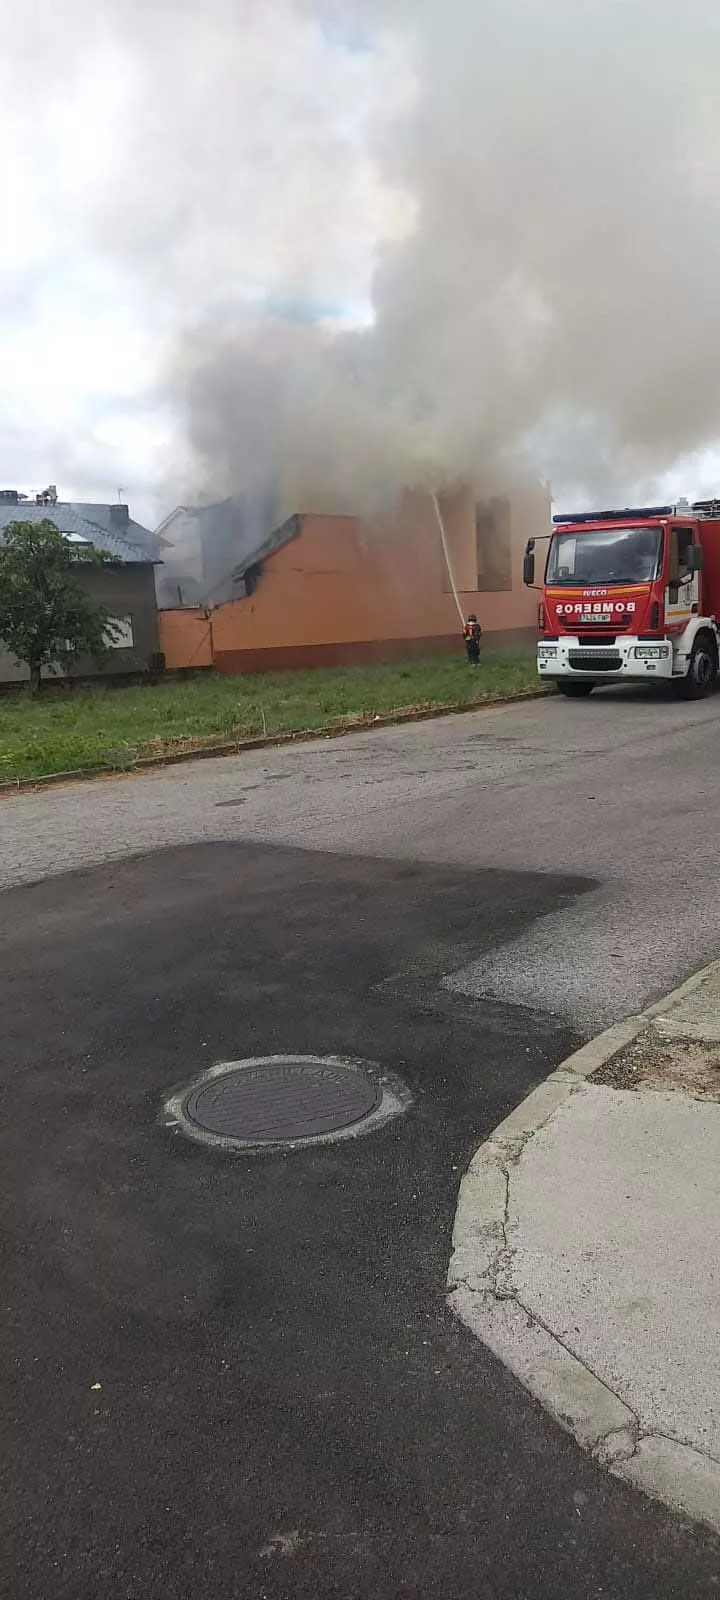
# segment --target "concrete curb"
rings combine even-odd
[[[139,757],[128,766],[107,765],[48,774],[32,778],[0,780],[0,800],[61,785],[129,777],[176,765],[301,743],[334,739],[357,733],[494,709],[547,697],[551,692],[546,686],[505,696],[495,695],[445,706],[414,709],[384,716],[371,717],[330,728],[291,731],[270,736],[215,743],[201,743],[185,749],[149,757]]]
[[[718,960],[646,1010],[606,1030],[568,1058],[500,1124],[476,1154],[460,1186],[447,1285],[447,1301],[453,1312],[510,1370],[562,1428],[611,1473],[692,1518],[720,1531],[720,1462],[668,1437],[642,1433],[636,1414],[546,1326],[518,1299],[512,1284],[512,1250],[508,1237],[512,1174],[527,1145],[571,1095],[589,1091],[585,1080],[647,1030],[675,1031],[670,1012],[720,971]]]

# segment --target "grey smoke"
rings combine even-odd
[[[272,485],[286,504],[381,505],[404,484],[440,485],[466,476],[482,484],[528,470],[552,477],[557,491],[613,495],[652,490],[689,453],[713,445],[720,435],[720,111],[720,25],[714,0],[402,0],[138,0],[71,0],[37,45],[36,74],[60,73],[82,51],[120,50],[126,66],[126,146],[91,196],[81,222],[94,249],[118,264],[165,341],[162,382],[189,444],[177,464],[183,495],[259,494]],[[328,34],[347,44],[336,56],[348,104],[363,100],[361,131],[400,225],[385,230],[372,277],[372,325],[349,332],[299,321],[294,306],[320,304],[345,273],[351,300],[362,297],[361,274],[342,252],[360,201],[347,176],[356,159],[357,128],[341,127],[321,91],[309,116],[307,94]],[[253,54],[258,37],[279,64],[273,95],[263,93]],[[8,48],[27,53],[31,37],[9,0],[1,0],[13,22]],[[280,175],[284,203],[267,227]]]
[[[247,331],[197,332],[188,359],[186,398],[192,439],[207,470],[227,483],[250,470],[297,469],[309,490],[380,489],[399,482],[482,478],[530,467],[568,488],[609,495],[656,484],[686,453],[712,444],[720,433],[720,169],[719,118],[720,18],[705,0],[359,0],[335,9],[335,18],[405,48],[417,85],[413,107],[377,140],[377,156],[388,181],[413,198],[417,221],[409,237],[383,251],[373,285],[374,326],[364,334],[333,338],[260,322]]]

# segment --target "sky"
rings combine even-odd
[[[720,144],[717,102],[720,30],[711,0],[376,0],[63,0],[0,0],[0,162],[6,222],[0,234],[0,485],[28,491],[56,482],[62,498],[129,499],[134,515],[153,526],[178,501],[242,491],[290,470],[298,494],[317,495],[322,480],[339,506],[416,481],[436,486],[465,474],[488,485],[523,469],[551,479],[559,504],[720,490],[720,400],[715,353],[720,335]]]
[[[0,166],[5,222],[0,234],[0,481],[29,490],[56,481],[62,497],[130,499],[136,514],[153,522],[194,486],[183,418],[168,380],[178,339],[201,322],[219,325],[228,313],[355,326],[368,322],[372,271],[378,242],[403,228],[408,203],[386,188],[368,151],[367,127],[380,127],[389,95],[399,104],[403,85],[381,50],[369,55],[358,36],[279,0],[247,3],[89,5],[35,0],[25,8],[0,0],[3,52],[0,62]]]

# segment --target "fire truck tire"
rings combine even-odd
[[[594,684],[586,681],[559,681],[556,686],[559,693],[567,697],[576,698],[582,698],[587,697],[593,692]]]
[[[681,697],[688,700],[696,700],[707,696],[713,689],[717,680],[718,668],[717,648],[714,637],[706,632],[698,634],[694,644],[686,676],[678,683],[678,690]]]

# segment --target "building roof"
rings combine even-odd
[[[237,560],[250,561],[254,552],[265,537],[264,530],[273,517],[263,502],[250,502],[242,495],[207,504],[180,504],[160,523],[155,536],[163,546],[172,545],[172,524],[180,517],[191,518],[198,526],[201,539],[206,539],[218,546],[234,552]]]
[[[173,574],[177,565],[176,553],[183,550],[183,539],[177,544],[174,523],[191,521],[202,557],[202,572],[196,572],[193,581],[193,603],[218,603],[220,599],[232,597],[232,585],[240,582],[246,573],[283,544],[299,530],[299,520],[293,519],[277,530],[277,505],[275,495],[229,497],[221,501],[202,505],[179,504],[162,522],[157,531],[161,547],[166,550],[163,592],[169,596],[175,585]],[[190,576],[183,579],[183,587],[190,584]]]
[[[118,527],[110,531],[112,506],[101,507],[74,502],[43,505],[21,501],[17,503],[0,504],[0,543],[2,545],[4,529],[15,521],[37,523],[46,519],[52,522],[71,543],[88,545],[111,556],[116,561],[123,564],[153,564],[156,559],[148,545],[142,545],[126,534],[126,529],[142,527],[129,521],[122,524],[122,534]],[[104,523],[97,517],[90,517],[88,513],[101,511],[107,514]],[[149,530],[142,530],[152,541]]]
[[[120,503],[65,502],[67,505],[81,516],[136,547],[144,549],[151,558],[158,559],[161,546],[164,542],[157,534],[138,522],[130,516],[128,505]]]
[[[223,501],[205,505],[179,505],[160,523],[157,534],[164,546],[172,543],[164,535],[171,531],[173,523],[180,515],[190,517],[199,524],[201,532],[219,543],[224,540],[228,546],[235,549],[237,558],[229,576],[240,578],[250,568],[298,535],[300,528],[300,517],[296,515],[289,518],[278,527],[273,525],[271,511],[266,507],[254,508],[249,515],[247,502],[237,498],[228,498]],[[264,527],[270,527],[271,531],[265,534]]]
[[[297,514],[287,519],[281,526],[275,529],[258,544],[254,545],[235,567],[232,576],[234,581],[238,581],[245,577],[250,568],[255,566],[300,535],[302,518]]]

